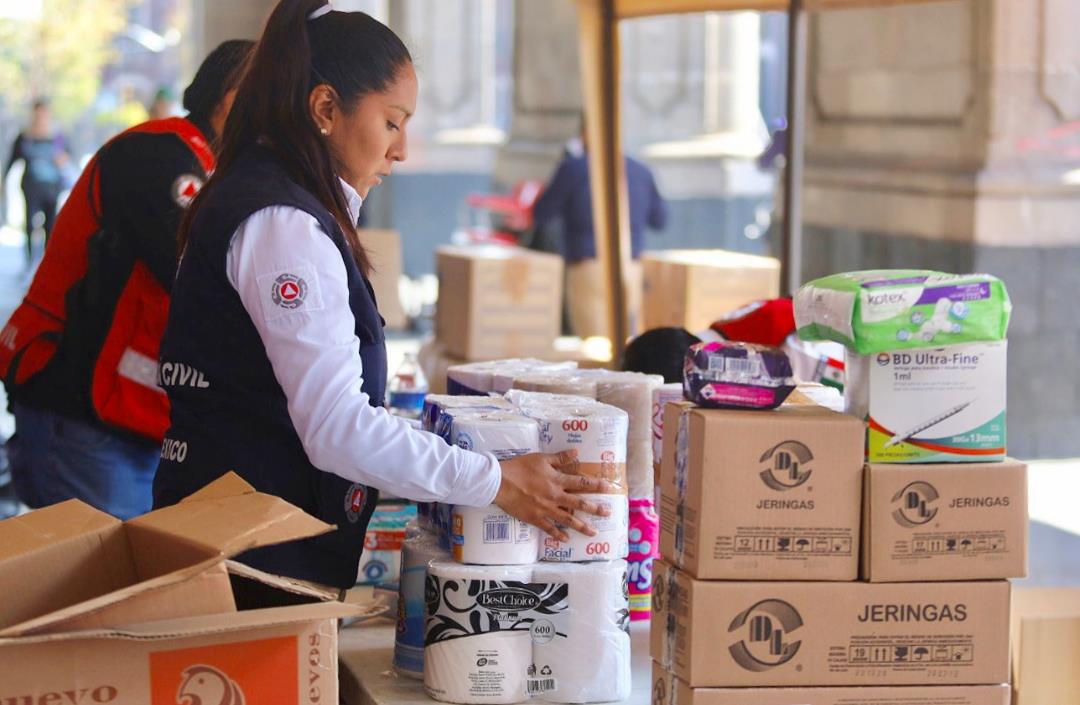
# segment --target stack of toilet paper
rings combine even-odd
[[[624,560],[576,564],[539,564],[528,566],[473,566],[435,559],[428,565],[424,662],[424,685],[428,695],[443,702],[509,704],[537,698],[550,702],[580,703],[622,700],[629,696],[631,683],[629,621],[626,587],[627,567]]]
[[[660,376],[629,372],[612,372],[605,370],[550,370],[518,376],[513,382],[513,389],[519,390],[580,396],[622,409],[628,413],[627,458],[628,494],[630,498],[653,498],[655,487],[653,459],[653,393],[665,383]]]
[[[548,535],[541,538],[539,559],[551,561],[594,561],[626,558],[628,551],[628,521],[629,509],[626,474],[628,415],[622,409],[580,397],[513,390],[507,394],[507,399],[521,411],[539,424],[540,450],[545,453],[555,453],[568,450],[577,450],[577,474],[606,479],[608,486],[607,492],[582,494],[585,498],[608,509],[609,515],[605,517],[591,516],[585,517],[597,531],[596,536],[588,536],[568,528],[569,541],[561,541]]]
[[[445,521],[450,547],[455,559],[464,563],[495,565],[525,564],[534,562],[539,548],[539,533],[536,528],[508,515],[495,504],[484,507],[454,506],[440,513],[440,527]],[[491,454],[501,461],[540,451],[539,428],[535,421],[513,410],[465,408],[443,410],[440,420],[441,428],[436,430],[449,442],[467,450]]]
[[[484,396],[428,397],[423,426],[453,444],[505,460],[526,453],[577,450],[576,472],[607,479],[608,492],[587,495],[592,502],[608,505],[609,517],[587,517],[599,533],[591,538],[567,528],[571,540],[564,542],[541,536],[539,530],[506,514],[497,505],[479,508],[438,504],[425,506],[418,516],[418,528],[406,542],[399,603],[399,637],[395,649],[396,670],[411,677],[422,674],[428,694],[440,701],[459,703],[519,703],[531,698],[568,703],[603,702],[627,698],[630,686],[630,610],[627,585],[628,519],[627,438],[631,419],[625,410],[579,396],[513,391],[504,398]],[[426,605],[422,655],[417,653],[416,615],[418,602]],[[426,580],[420,597],[416,567],[426,561]]]

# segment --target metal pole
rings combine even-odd
[[[781,266],[782,270],[781,287],[784,294],[792,294],[802,284],[802,188],[804,155],[807,55],[807,17],[803,5],[805,0],[791,0],[789,12],[788,33],[787,96],[787,132],[784,183],[784,210]]]

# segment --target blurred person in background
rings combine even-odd
[[[25,166],[21,182],[25,203],[25,221],[27,266],[33,262],[32,236],[36,217],[41,214],[44,219],[44,236],[47,244],[55,224],[59,197],[64,188],[64,175],[69,163],[68,147],[65,137],[54,130],[48,102],[43,97],[34,101],[30,126],[19,134],[14,142],[8,159],[5,164],[0,184],[5,183],[10,171],[16,162],[22,161]],[[6,206],[3,210],[6,217]]]
[[[148,110],[150,120],[159,120],[174,116],[174,100],[172,92],[168,88],[162,87],[156,92],[153,100]]]
[[[700,338],[683,328],[675,327],[662,327],[646,331],[629,342],[623,354],[621,370],[664,376],[665,383],[678,383],[683,381],[684,364],[688,350],[692,345],[702,342]]]
[[[235,40],[223,43],[205,59],[183,96],[187,117],[145,122],[117,136],[94,154],[58,215],[53,239],[23,301],[0,333],[0,372],[15,416],[16,432],[8,444],[14,488],[19,499],[33,509],[76,497],[124,520],[151,509],[152,483],[169,414],[168,398],[158,384],[158,349],[165,325],[178,254],[177,233],[182,216],[215,165],[215,146],[222,131],[251,42]]]
[[[551,222],[561,221],[563,236],[561,249],[567,265],[566,297],[569,303],[571,325],[575,334],[581,337],[602,336],[610,337],[603,307],[602,287],[604,279],[597,258],[590,186],[588,148],[583,119],[581,134],[581,150],[565,149],[563,158],[545,189],[536,202],[533,211],[534,227],[541,229]],[[632,259],[627,275],[629,286],[627,293],[631,332],[636,330],[641,304],[642,277],[639,257],[644,248],[646,226],[660,232],[667,226],[668,208],[658,189],[652,173],[646,164],[626,156],[625,163],[629,201]]]

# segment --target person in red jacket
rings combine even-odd
[[[183,96],[187,117],[149,121],[123,132],[100,149],[82,173],[59,215],[46,252],[24,299],[0,333],[0,370],[17,424],[9,448],[13,485],[19,499],[34,509],[75,497],[123,519],[148,511],[152,503],[152,484],[169,415],[168,399],[158,384],[158,349],[167,318],[169,293],[177,266],[177,234],[182,215],[214,168],[214,145],[222,129],[253,42],[232,39],[215,49],[204,61]]]

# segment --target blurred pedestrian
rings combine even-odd
[[[12,146],[9,158],[4,166],[1,183],[5,183],[11,169],[16,162],[22,161],[25,166],[21,182],[25,203],[26,254],[28,267],[33,262],[32,236],[35,229],[34,221],[38,215],[43,216],[43,225],[46,245],[52,232],[56,219],[58,199],[64,188],[63,177],[70,160],[67,143],[63,135],[54,130],[50,108],[47,99],[39,98],[33,102],[31,123],[27,129],[19,133]]]

